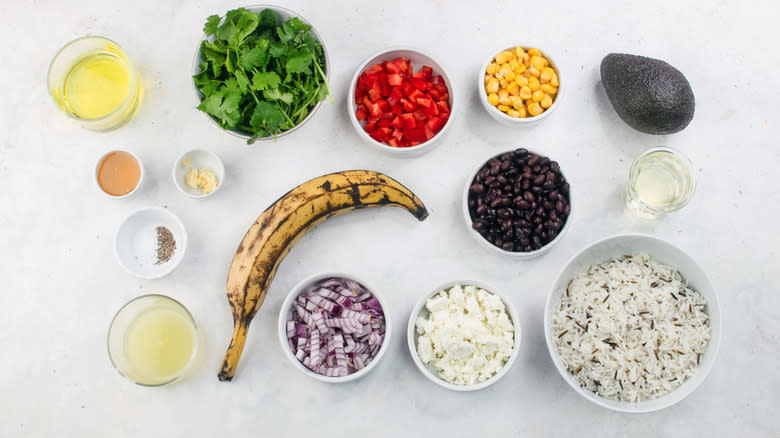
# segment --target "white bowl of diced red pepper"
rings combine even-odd
[[[429,56],[416,49],[406,48],[393,48],[383,50],[367,58],[357,69],[351,81],[347,101],[347,113],[358,135],[369,144],[382,151],[399,156],[417,156],[431,150],[441,139],[450,125],[454,101],[452,83],[440,65]]]
[[[330,383],[343,383],[363,377],[375,367],[388,349],[392,326],[385,299],[373,287],[351,275],[339,273],[326,273],[311,276],[298,283],[287,296],[281,307],[278,322],[278,332],[283,352],[296,369],[315,379]]]

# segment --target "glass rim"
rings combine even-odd
[[[99,35],[86,35],[72,40],[67,43],[58,50],[50,62],[47,72],[47,88],[50,95],[54,96],[52,85],[53,80],[51,78],[53,66],[59,57],[66,49],[79,42],[87,40],[104,40],[116,46],[121,52],[121,59],[126,63],[129,68],[131,86],[129,88],[121,103],[111,112],[103,116],[95,118],[82,118],[75,116],[69,111],[62,111],[69,117],[75,120],[83,122],[98,122],[106,120],[117,113],[136,96],[138,92],[134,93],[132,84],[140,81],[140,73],[137,72],[135,66],[128,58],[123,48],[115,41],[107,37]]]
[[[681,165],[687,169],[690,177],[688,180],[690,189],[680,201],[669,207],[657,207],[650,205],[645,202],[637,195],[634,200],[639,203],[644,209],[653,214],[667,214],[679,210],[689,203],[693,197],[697,188],[697,180],[693,164],[689,157],[679,150],[668,146],[655,146],[644,151],[633,160],[629,169],[629,178],[627,184],[627,189],[635,191],[632,181],[637,171],[638,163],[644,158],[653,153],[662,152],[669,153],[679,160]]]
[[[111,320],[106,338],[106,345],[108,356],[113,368],[123,377],[135,384],[146,387],[154,387],[163,386],[177,380],[190,370],[198,353],[200,340],[199,329],[197,322],[191,312],[179,301],[167,295],[155,293],[150,293],[134,297],[121,306],[114,315]],[[193,326],[194,330],[194,347],[193,352],[188,362],[183,369],[170,379],[163,382],[151,384],[140,382],[123,372],[117,364],[111,352],[111,335],[118,317],[124,311],[132,304],[138,301],[151,298],[159,298],[181,308],[186,314]]]

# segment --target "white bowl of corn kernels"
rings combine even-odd
[[[481,102],[490,116],[503,124],[510,126],[531,126],[550,115],[560,104],[562,90],[558,66],[546,52],[528,45],[515,45],[494,53],[481,68],[478,79],[478,89]]]

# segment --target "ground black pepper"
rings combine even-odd
[[[157,238],[157,259],[156,264],[161,264],[170,260],[176,248],[176,241],[171,231],[167,228],[163,226],[159,226],[156,228]]]

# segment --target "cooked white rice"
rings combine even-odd
[[[592,266],[570,281],[553,319],[553,328],[559,353],[568,370],[582,386],[606,398],[632,402],[657,398],[672,391],[693,375],[709,342],[711,331],[704,297],[689,287],[676,270],[643,254],[625,256]]]

